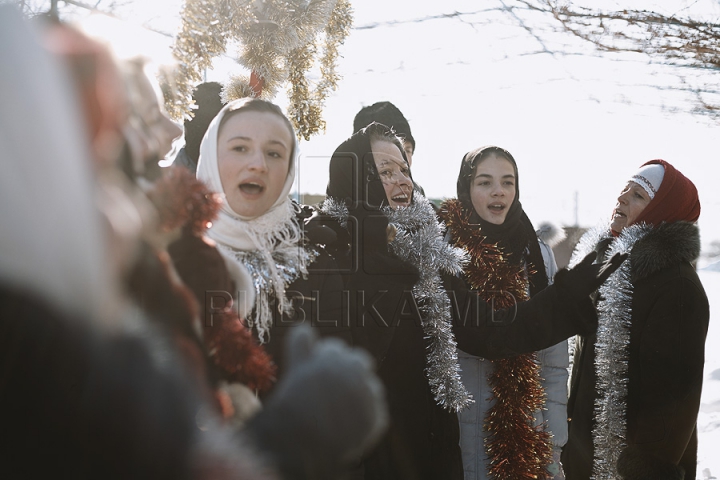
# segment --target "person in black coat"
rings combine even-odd
[[[206,82],[198,85],[193,92],[193,100],[197,108],[193,113],[192,118],[186,119],[184,123],[184,135],[185,144],[178,152],[173,161],[173,166],[181,166],[188,169],[191,173],[196,174],[201,142],[209,124],[225,104],[222,98],[222,85],[217,82]]]
[[[381,443],[363,462],[365,479],[461,479],[463,475],[456,413],[472,401],[459,377],[456,343],[468,352],[490,358],[501,358],[546,348],[574,334],[593,331],[596,319],[588,294],[624,259],[619,257],[605,267],[591,266],[592,255],[576,269],[559,273],[556,284],[540,292],[530,301],[511,309],[495,311],[465,285],[460,276],[466,257],[464,252],[447,244],[433,209],[425,198],[413,191],[412,180],[401,142],[387,126],[373,123],[359,131],[337,148],[331,159],[327,198],[321,208],[324,215],[342,228],[337,237],[349,240],[349,252],[336,258],[342,269],[351,304],[353,343],[370,351],[379,365],[379,374],[385,385],[390,409],[390,430]]]
[[[618,198],[610,225],[591,230],[582,238],[573,257],[573,262],[589,251],[598,251],[599,258],[619,252],[630,254],[629,260],[598,290],[596,304],[599,314],[599,328],[596,334],[578,337],[574,357],[568,406],[569,438],[562,455],[568,479],[606,478],[671,480],[694,479],[696,470],[697,434],[696,424],[702,386],[705,342],[709,319],[708,300],[693,265],[700,252],[699,232],[695,223],[701,211],[696,186],[670,164],[662,160],[654,160],[645,164],[629,181]]]

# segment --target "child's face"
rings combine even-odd
[[[490,223],[498,225],[503,224],[516,195],[516,179],[512,163],[506,159],[495,154],[491,154],[478,163],[475,169],[474,176],[470,188],[470,195],[473,206],[477,214],[484,220]]]

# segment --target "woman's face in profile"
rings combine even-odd
[[[490,223],[498,225],[503,224],[516,195],[516,182],[515,171],[512,163],[503,157],[491,154],[476,165],[473,178],[470,187],[470,196],[475,212],[484,220]]]
[[[227,201],[232,210],[243,217],[256,218],[266,213],[275,203],[281,194],[288,174],[293,146],[292,136],[283,119],[276,114],[269,112],[247,111],[233,114],[223,125],[218,134],[217,156],[219,172]]]
[[[387,200],[390,207],[394,209],[402,207],[406,207],[410,205],[412,197],[413,186],[408,165],[404,160],[398,147],[390,141],[378,140],[372,140],[371,145],[375,165],[384,188]]]
[[[626,186],[618,197],[616,206],[613,212],[613,217],[611,223],[611,228],[616,232],[620,232],[624,228],[633,224],[650,202],[650,198],[647,192],[638,184],[631,181]]]

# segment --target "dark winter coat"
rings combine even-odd
[[[709,318],[709,309],[707,297],[692,264],[700,253],[699,228],[685,221],[657,226],[633,243],[628,266],[631,285],[629,343],[627,349],[626,448],[619,452],[618,473],[625,480],[653,479],[657,480],[694,479],[696,466],[696,424],[702,385],[705,341]],[[569,439],[563,452],[563,462],[567,478],[573,480],[589,479],[592,473],[594,449],[593,434],[596,424],[593,413],[596,400],[599,396],[596,386],[596,335],[578,338],[574,360],[568,409],[569,423]],[[589,247],[604,251],[619,241],[591,231],[584,238]],[[609,305],[618,293],[615,289],[598,300],[598,308]],[[614,275],[607,282],[618,281]]]
[[[338,263],[345,272],[345,284],[349,293],[351,320],[353,327],[353,344],[368,350],[376,360],[379,375],[385,386],[390,415],[389,430],[380,443],[362,462],[360,477],[370,480],[409,480],[462,479],[462,467],[458,443],[459,435],[456,415],[436,404],[426,374],[426,349],[430,342],[424,336],[419,313],[411,298],[410,291],[419,279],[418,270],[423,265],[411,265],[398,258],[389,250],[387,233],[388,219],[380,208],[388,203],[372,156],[369,135],[366,130],[361,130],[337,148],[330,162],[330,179],[327,191],[328,196],[346,208],[342,218],[335,217],[334,227],[343,225],[337,236],[348,241],[348,251],[336,251]],[[332,218],[333,212],[326,201],[324,212]],[[374,123],[376,129],[385,128]],[[399,155],[404,155],[400,144]]]

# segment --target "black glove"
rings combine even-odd
[[[324,216],[320,215],[317,210],[312,210],[309,216],[303,219],[303,230],[306,240],[311,244],[328,246],[334,244],[337,240],[337,235],[334,230],[325,224],[327,220]]]
[[[555,283],[570,292],[572,296],[579,299],[587,297],[598,289],[608,278],[627,258],[629,254],[616,254],[610,259],[603,263],[597,264],[593,263],[597,256],[597,253],[593,251],[586,256],[581,262],[571,269],[562,269],[556,274]]]
[[[309,478],[318,479],[333,478],[344,468],[357,461],[380,437],[387,427],[388,415],[383,385],[373,371],[373,361],[364,351],[350,348],[338,339],[330,338],[319,341],[309,327],[297,327],[291,332],[286,348],[287,372],[276,388],[265,409],[249,426],[260,447],[271,454],[287,478]]]

